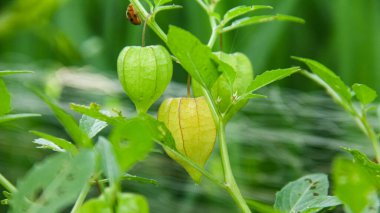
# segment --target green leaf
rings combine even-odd
[[[251,12],[262,9],[273,9],[273,7],[264,5],[257,5],[247,6],[241,5],[243,6],[238,6],[233,8],[226,12],[223,19],[223,24],[225,24],[232,20],[233,19]]]
[[[107,201],[103,198],[95,198],[87,201],[82,205],[78,211],[78,213],[114,213],[112,209],[109,205]]]
[[[129,174],[125,174],[122,178],[124,180],[133,181],[141,183],[156,185],[156,186],[159,185],[157,181],[157,180],[146,178],[142,177]]]
[[[328,189],[329,185],[327,177],[325,174],[311,174],[303,177],[295,181],[289,183],[280,191],[276,193],[276,198],[274,206],[277,209],[283,212],[296,213],[303,213],[305,212],[310,213],[317,212],[325,208],[340,205],[340,202],[336,198],[332,196],[328,196]]]
[[[95,159],[93,153],[89,151],[82,151],[72,159],[68,154],[62,154],[54,155],[37,164],[29,171],[25,177],[18,182],[17,187],[18,191],[12,195],[11,204],[12,212],[19,213],[25,212],[32,213],[44,213],[59,212],[73,203],[79,194],[82,188],[89,180],[95,169]]]
[[[347,151],[354,157],[354,162],[359,165],[370,174],[371,177],[378,188],[379,190],[380,188],[380,165],[372,161],[364,154],[357,150],[350,149],[348,148],[343,148]]]
[[[19,114],[9,114],[1,116],[0,117],[0,123],[7,122],[20,119],[34,117],[38,117],[42,115],[38,114],[26,113],[23,113]]]
[[[355,92],[356,96],[360,102],[364,105],[366,105],[372,102],[376,99],[377,95],[376,91],[369,87],[363,84],[359,84],[357,83],[352,86],[353,91]]]
[[[268,15],[258,16],[248,17],[236,20],[237,21],[232,22],[232,24],[222,29],[222,33],[223,33],[243,27],[251,25],[256,24],[274,21],[276,20],[281,21],[289,21],[299,23],[304,23],[304,20],[300,18],[292,16],[278,14],[276,15]]]
[[[37,139],[33,142],[42,146],[48,146],[48,148],[50,147],[51,149],[55,151],[59,151],[61,150],[66,151],[72,154],[76,154],[78,151],[76,147],[70,142],[64,139],[60,138],[44,133],[36,131],[30,131],[31,133],[40,137],[41,137],[40,139]],[[40,148],[47,148],[45,147],[37,147]],[[41,139],[45,139],[45,140],[41,140]]]
[[[104,121],[109,124],[116,125],[125,121],[126,119],[119,112],[118,114],[107,111],[101,109],[100,105],[99,105],[95,103],[91,103],[89,106],[76,104],[72,103],[71,105],[70,103],[70,108],[74,111],[83,114],[101,121]]]
[[[338,198],[345,204],[346,208],[350,210],[349,212],[358,213],[362,213],[369,205],[373,205],[373,200],[372,196],[376,196],[376,189],[375,185],[372,181],[368,174],[360,165],[352,163],[350,160],[339,158],[334,161],[333,166],[333,177],[335,189],[335,193]]]
[[[112,144],[106,139],[103,137],[99,137],[96,148],[100,154],[103,170],[106,176],[111,183],[112,184],[118,184],[116,183],[120,180],[121,172],[118,163],[115,157]]]
[[[22,74],[29,74],[34,72],[32,71],[16,70],[7,70],[3,71],[0,71],[0,77],[7,76],[7,75]]]
[[[194,36],[190,33],[184,30],[174,26],[170,26],[168,36],[168,45],[171,51],[176,57],[180,62],[184,69],[197,81],[204,87],[210,89],[220,74],[212,60],[212,53],[210,48],[203,44]]]
[[[79,122],[79,127],[85,132],[86,132],[89,137],[92,138],[95,136],[102,130],[109,125],[104,121],[99,120],[86,115],[83,115]]]
[[[258,76],[253,80],[251,84],[248,88],[248,90],[250,93],[255,91],[259,89],[276,81],[280,80],[293,74],[301,70],[300,69],[299,67],[293,67],[291,68],[283,69],[279,69],[275,70],[267,71]]]
[[[136,163],[146,157],[153,147],[153,137],[150,124],[146,120],[143,116],[140,116],[135,118],[130,119],[123,123],[116,126],[113,131],[111,135],[110,140],[112,142],[115,154],[116,154],[119,165],[122,171],[126,171],[132,167]]]
[[[228,82],[231,86],[232,88],[233,83],[236,78],[236,72],[232,66],[227,62],[225,61],[223,61],[225,57],[229,57],[230,56],[226,54],[221,52],[220,53],[216,53],[212,54],[212,59],[218,66],[218,71],[224,74],[224,75]],[[219,79],[221,77],[220,75]]]
[[[120,213],[149,213],[149,206],[147,201],[145,197],[141,195],[130,193],[122,193],[118,195],[118,203],[117,212]]]
[[[317,75],[321,79],[330,87],[331,87],[342,100],[345,103],[349,103],[351,100],[351,95],[350,90],[340,78],[339,76],[338,76],[333,72],[325,66],[316,61],[309,59],[297,57],[291,57],[294,59],[300,61],[304,63],[310,68],[313,73]]]
[[[171,0],[154,0],[154,3],[157,8],[159,6],[162,5],[166,4],[173,1]]]
[[[11,110],[11,96],[8,91],[6,86],[3,80],[0,77],[0,101],[1,99],[0,106],[0,116],[9,113]]]
[[[58,104],[56,104],[54,100],[38,91],[39,90],[34,90],[35,94],[39,96],[51,109],[61,124],[62,124],[66,131],[74,141],[77,144],[81,146],[87,147],[91,146],[91,140],[88,136],[78,125],[73,117],[62,109]]]
[[[268,205],[264,204],[263,204],[254,200],[248,199],[250,200],[246,200],[248,205],[254,209],[261,213],[283,213],[280,211],[275,209]]]

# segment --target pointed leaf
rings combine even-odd
[[[0,116],[9,113],[11,110],[11,96],[8,91],[6,86],[3,80],[0,78],[0,112]]]
[[[276,15],[268,15],[258,16],[248,17],[236,20],[237,21],[232,22],[232,24],[222,29],[222,33],[223,33],[243,27],[251,25],[256,24],[274,21],[276,20],[281,21],[289,21],[299,23],[304,23],[304,20],[300,18],[292,16],[278,14]]]
[[[311,174],[303,177],[295,181],[289,183],[280,191],[276,193],[276,198],[274,206],[277,209],[283,212],[296,213],[305,213],[303,212],[312,213],[317,212],[327,207],[331,207],[341,204],[335,197],[328,196],[328,189],[329,185],[327,177],[325,174]]]
[[[267,71],[262,74],[257,76],[252,82],[250,86],[248,87],[248,91],[253,92],[259,89],[276,81],[280,80],[293,74],[301,70],[300,69],[299,67],[291,67],[293,68],[283,69],[279,69],[275,70]]]
[[[34,143],[41,145],[49,145],[49,142],[52,143],[51,148],[55,151],[59,150],[63,150],[68,152],[72,154],[76,154],[78,151],[76,147],[70,142],[64,139],[53,136],[42,132],[34,131],[30,131],[31,133],[40,137],[46,140],[37,139],[37,142],[35,139]]]
[[[46,159],[42,162],[35,165],[22,180],[18,182],[17,187],[18,191],[12,195],[11,204],[12,212],[45,213],[60,212],[73,203],[79,194],[82,187],[87,184],[95,168],[95,159],[93,153],[89,151],[83,151],[73,158],[72,158],[67,154],[62,153]]]
[[[174,26],[170,26],[168,36],[168,45],[171,51],[176,57],[180,62],[184,69],[197,81],[204,87],[210,89],[220,74],[217,69],[215,65],[211,59],[212,55],[211,49],[205,45],[200,42],[197,38],[190,33],[184,30]]]
[[[50,108],[52,110],[59,121],[62,124],[66,131],[68,133],[75,143],[81,146],[85,146],[86,147],[91,146],[91,140],[85,132],[80,129],[80,128],[73,117],[62,109],[58,104],[56,104],[54,100],[38,91],[39,90],[34,90],[35,94],[39,96]]]
[[[369,205],[373,205],[373,200],[372,196],[376,196],[376,188],[374,184],[366,171],[357,164],[355,164],[348,160],[341,158],[339,158],[334,161],[333,168],[333,176],[335,191],[336,196],[344,203],[347,209],[354,213],[362,213]]]
[[[121,172],[119,166],[114,153],[112,144],[106,139],[103,137],[99,137],[96,147],[96,148],[100,154],[103,170],[106,176],[111,183],[111,185],[114,184],[118,184],[116,183],[120,180]]]
[[[173,1],[171,0],[154,0],[154,3],[157,8],[159,6],[162,5],[166,4]]]
[[[376,91],[366,85],[357,83],[352,86],[353,91],[355,92],[356,96],[360,102],[364,105],[366,105],[372,102],[376,99],[377,95]]]
[[[294,59],[300,61],[304,63],[310,68],[312,72],[318,76],[329,86],[337,93],[344,102],[345,103],[349,103],[351,100],[351,95],[350,90],[340,78],[339,76],[338,76],[333,72],[325,66],[316,61],[309,59],[297,57],[291,57]]]
[[[74,111],[83,114],[101,121],[103,121],[109,124],[116,125],[125,121],[126,119],[119,112],[118,114],[107,111],[102,110],[100,106],[101,105],[99,105],[95,103],[91,103],[89,106],[76,104],[72,103],[71,105],[70,103],[70,108]]]
[[[238,6],[233,8],[226,12],[226,13],[223,18],[223,23],[225,24],[233,19],[246,14],[253,11],[263,9],[273,9],[273,7],[264,5],[257,5],[247,6],[241,5],[243,6]]]
[[[354,162],[359,165],[370,174],[374,181],[379,190],[380,188],[380,165],[370,160],[365,154],[360,152],[360,151],[347,148],[343,148],[347,151],[354,157]]]
[[[92,138],[95,136],[102,130],[109,125],[104,121],[99,120],[86,115],[83,115],[79,122],[79,127],[85,132],[86,132],[89,137]]]
[[[20,119],[33,117],[37,117],[41,116],[40,114],[24,113],[20,114],[9,114],[1,116],[0,117],[0,123],[7,122]]]
[[[4,71],[0,71],[0,77],[7,76],[7,75],[22,74],[28,74],[33,73],[33,71],[29,71],[17,70],[6,70]]]

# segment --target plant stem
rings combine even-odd
[[[241,210],[242,212],[247,213],[251,212],[238,187],[233,174],[229,158],[227,143],[225,135],[225,124],[223,121],[222,117],[217,108],[208,90],[204,88],[202,88],[203,93],[208,103],[217,127],[218,140],[220,148],[220,154],[222,162],[224,177],[224,183],[226,191],[229,193]]]
[[[222,160],[222,163],[224,171],[226,189],[227,191],[232,197],[238,205],[242,212],[247,213],[252,212],[249,208],[238,187],[233,174],[230,162],[229,157],[226,139],[225,138],[225,127],[224,123],[221,118],[220,121],[218,125],[217,124],[218,138],[220,148],[220,152]]]
[[[359,116],[358,114],[359,119],[358,120],[363,127],[364,127],[364,131],[367,136],[370,140],[374,149],[377,163],[380,164],[380,150],[378,138],[375,132],[368,121],[364,110],[363,109],[362,116]]]
[[[91,187],[91,184],[90,183],[86,183],[86,184],[82,189],[78,198],[76,201],[74,206],[72,210],[71,209],[71,213],[76,213],[82,205]]]
[[[7,190],[12,193],[16,192],[17,190],[15,186],[7,179],[0,173],[0,185],[1,185]]]

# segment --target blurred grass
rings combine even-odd
[[[4,79],[13,95],[14,112],[25,112],[42,113],[43,117],[11,122],[0,126],[0,171],[14,182],[20,177],[36,162],[48,155],[49,151],[35,149],[31,141],[35,138],[25,130],[42,130],[61,137],[68,138],[47,107],[22,85],[28,84],[43,85],[50,82],[49,91],[56,95],[67,109],[69,102],[87,104],[94,101],[111,108],[121,108],[126,115],[130,116],[134,113],[131,103],[122,92],[116,78],[116,59],[119,52],[125,45],[139,45],[141,41],[141,28],[129,24],[124,15],[128,2],[119,0],[102,1],[98,0],[13,0],[1,0],[0,5],[0,69],[27,69],[37,71],[34,75],[11,77]],[[228,126],[228,137],[233,167],[244,194],[256,200],[271,203],[275,192],[287,182],[308,173],[317,172],[329,172],[331,159],[338,153],[342,153],[340,146],[356,147],[372,155],[366,138],[354,126],[352,120],[321,91],[313,92],[317,87],[301,76],[295,76],[281,82],[281,88],[273,88],[263,91],[270,99],[251,102]],[[307,1],[295,0],[280,1],[276,0],[255,0],[254,4],[267,4],[276,7],[270,14],[279,13],[298,16],[307,20],[305,25],[290,23],[269,23],[224,34],[224,52],[240,51],[246,53],[252,61],[257,75],[268,69],[291,66],[296,63],[289,59],[291,55],[313,58],[324,63],[335,71],[349,84],[356,82],[368,84],[380,91],[380,1],[351,0],[349,4],[343,0],[311,0]],[[207,182],[199,187],[191,183],[184,171],[164,154],[154,153],[144,162],[135,167],[132,173],[158,179],[161,185],[157,187],[132,183],[125,184],[126,190],[136,191],[146,195],[149,199],[153,212],[176,212],[179,208],[185,212],[230,212],[234,210],[234,205],[226,194]],[[194,0],[173,0],[179,4],[184,5],[185,9],[166,12],[157,17],[165,32],[170,23],[188,29],[206,43],[210,31],[206,16]],[[164,97],[182,96],[186,94],[184,86],[172,83]],[[218,8],[221,13],[238,4],[252,4],[249,0],[236,1],[222,0]],[[186,82],[186,73],[175,64],[174,81]],[[217,151],[207,165],[217,174],[220,170]],[[98,76],[96,83],[103,88],[87,87],[83,80],[87,74],[91,80]],[[149,30],[146,44],[156,44],[162,42]],[[159,106],[155,103],[153,110]]]

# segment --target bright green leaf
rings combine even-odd
[[[78,213],[114,213],[112,209],[104,198],[95,198],[87,201],[82,205],[78,211]]]
[[[40,91],[34,90],[34,91],[51,109],[52,110],[59,121],[63,126],[68,134],[69,134],[76,144],[87,147],[92,145],[91,144],[91,140],[85,132],[80,129],[79,125],[78,125],[73,117],[62,109],[59,105],[55,103],[55,101],[51,99],[51,98],[41,93]]]
[[[55,145],[52,145],[50,143],[50,147],[53,148],[54,151],[61,150],[67,151],[71,153],[72,154],[76,154],[78,151],[76,147],[70,142],[64,139],[60,138],[44,133],[36,131],[30,131],[31,133],[40,137],[46,141],[38,139],[33,142],[42,146],[48,146],[49,144],[49,142]],[[44,147],[43,147],[41,148],[46,148]]]
[[[33,73],[33,71],[29,71],[17,70],[6,70],[4,71],[0,71],[0,77],[7,76],[7,75],[22,74],[28,74]]]
[[[83,131],[87,133],[90,138],[92,138],[95,136],[102,130],[109,125],[104,121],[99,120],[86,115],[83,115],[79,122],[79,126]]]
[[[372,102],[376,99],[377,95],[376,91],[369,87],[363,84],[357,84],[357,83],[353,85],[352,88],[356,95],[356,96],[360,102],[364,105],[366,105]]]
[[[283,213],[280,211],[275,209],[268,205],[264,204],[261,203],[254,200],[246,200],[248,205],[254,209],[261,213]]]
[[[332,196],[328,196],[328,189],[329,185],[327,177],[325,174],[311,174],[303,177],[295,181],[289,183],[280,191],[276,193],[276,198],[274,206],[277,209],[283,212],[292,213],[312,213],[317,212],[325,208],[340,205],[340,202],[336,198]]]
[[[106,176],[111,183],[112,184],[118,184],[116,183],[120,180],[121,172],[119,166],[114,153],[112,144],[106,139],[102,137],[99,137],[96,147],[96,148],[100,154],[103,170]]]
[[[234,19],[240,16],[247,14],[247,13],[262,9],[274,9],[270,6],[262,5],[257,5],[247,6],[241,5],[243,6],[238,6],[231,9],[227,11],[225,15],[224,14],[223,23],[225,24]]]
[[[267,71],[256,77],[252,82],[248,89],[249,92],[253,92],[259,89],[276,81],[280,80],[293,74],[301,70],[300,69],[299,67],[293,67],[291,68],[283,69],[279,69],[275,70]]]
[[[340,78],[339,76],[338,76],[333,72],[325,66],[316,61],[309,59],[297,57],[291,57],[294,59],[300,61],[304,63],[310,68],[312,72],[318,76],[330,87],[335,91],[344,102],[343,104],[345,103],[349,103],[351,100],[351,95],[350,90]]]
[[[120,114],[116,115],[116,113],[105,111],[101,109],[100,105],[99,105],[95,103],[91,103],[89,106],[76,104],[72,103],[71,105],[70,103],[70,108],[74,111],[83,114],[101,121],[103,121],[109,124],[116,125],[125,121],[126,119]]]
[[[73,158],[67,154],[62,153],[48,158],[40,163],[36,164],[27,174],[25,177],[18,182],[17,187],[18,191],[12,195],[11,204],[12,212],[19,213],[27,212],[30,213],[44,213],[59,212],[73,203],[79,194],[82,188],[89,180],[95,169],[95,159],[93,153],[89,151],[82,151]]]
[[[379,190],[380,188],[380,165],[372,161],[364,154],[357,150],[350,149],[348,148],[343,148],[347,151],[351,153],[351,154],[354,158],[354,162],[359,165],[370,174],[375,183]]]
[[[23,113],[19,114],[9,114],[1,116],[0,117],[0,123],[7,122],[20,119],[34,117],[38,117],[42,115],[38,114],[26,113]]]
[[[375,185],[372,181],[368,174],[361,166],[343,158],[339,158],[334,161],[333,168],[333,176],[335,191],[336,196],[341,200],[352,213],[362,213],[369,205],[373,204],[373,198],[370,197],[376,194],[376,189]]]
[[[281,21],[289,21],[299,23],[304,23],[304,20],[300,18],[292,16],[278,14],[276,15],[268,15],[258,16],[248,17],[236,20],[237,21],[232,22],[232,24],[222,29],[222,33],[223,33],[243,27],[251,25],[256,24],[274,21],[276,20]]]
[[[162,5],[166,4],[173,1],[171,0],[154,0],[154,3],[157,8],[159,6]]]
[[[130,193],[122,193],[118,195],[118,202],[117,213],[149,213],[149,206],[147,201],[145,197],[141,195]]]
[[[6,86],[3,80],[0,78],[0,112],[0,116],[10,112],[11,110],[11,96],[8,91]]]
[[[170,26],[168,36],[168,45],[171,51],[174,55],[178,59],[185,70],[197,81],[204,87],[210,89],[220,74],[217,69],[215,65],[211,59],[212,55],[211,49],[205,45],[200,42],[197,38],[190,33],[184,30],[174,26]]]
[[[116,153],[117,159],[122,171],[126,171],[132,167],[136,163],[146,157],[153,147],[153,137],[150,124],[142,116],[130,119],[123,123],[115,127],[110,139],[113,145],[114,151]]]

